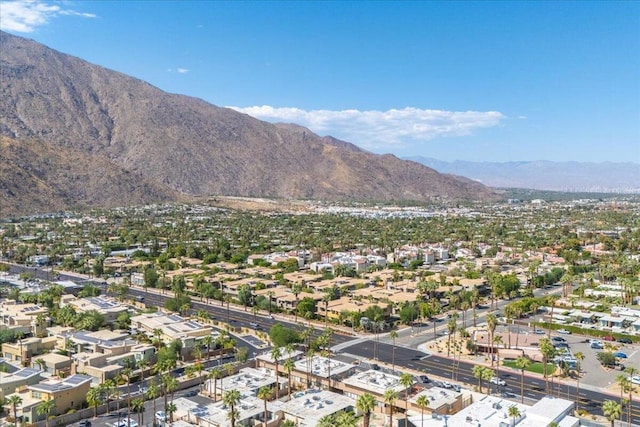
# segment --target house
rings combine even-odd
[[[24,304],[10,299],[0,300],[0,329],[12,329],[22,333],[23,335],[28,335],[39,336],[44,334],[48,321],[48,309],[35,304],[28,303]]]
[[[35,338],[20,339],[15,343],[2,343],[2,356],[9,361],[20,362],[24,366],[30,366],[32,358],[52,350],[57,346],[57,337]]]
[[[62,295],[60,301],[60,306],[63,307],[69,305],[73,307],[77,313],[85,313],[90,311],[94,311],[100,314],[104,317],[105,323],[114,323],[120,314],[126,313],[128,310],[127,306],[121,304],[116,300],[110,297],[102,296],[82,298],[78,298],[72,295]]]
[[[31,422],[39,421],[44,419],[44,415],[37,415],[37,407],[44,401],[53,401],[55,404],[49,415],[59,415],[65,413],[71,409],[81,409],[86,401],[86,395],[90,388],[92,377],[76,374],[63,379],[50,379],[36,384],[28,385],[26,390],[17,393],[22,399],[22,403],[17,412],[18,417],[22,416],[25,422]]]
[[[3,398],[8,395],[16,392],[17,390],[26,386],[36,384],[40,382],[42,378],[40,369],[28,368],[23,368],[12,373],[8,373],[0,372],[0,398]]]
[[[344,395],[326,390],[308,390],[307,392],[298,394],[290,400],[282,403],[278,406],[279,418],[283,420],[290,420],[300,427],[309,427],[318,425],[319,421],[326,416],[330,416],[338,412],[351,410],[355,408],[355,399]]]

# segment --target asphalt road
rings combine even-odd
[[[472,371],[475,364],[464,361],[455,362],[449,358],[433,355],[427,355],[420,351],[404,347],[395,347],[395,363],[399,370],[403,367],[424,372],[427,376],[432,375],[447,380],[465,383],[471,386],[478,384],[478,380],[473,376]],[[524,394],[526,398],[538,400],[547,395],[551,395],[570,400],[575,400],[577,388],[573,385],[555,383],[549,393],[545,392],[545,379],[524,375]],[[591,414],[602,415],[602,402],[606,400],[619,401],[619,397],[595,391],[580,388],[579,392],[580,402],[579,408],[587,410]],[[509,368],[502,368],[499,376],[506,381],[506,386],[499,391],[519,396],[521,392],[521,377],[520,373]],[[343,349],[343,352],[365,358],[373,359],[376,342],[369,340]],[[393,346],[379,341],[377,345],[377,360],[391,365],[393,360]],[[632,409],[632,423],[640,423],[640,403],[633,400]],[[622,419],[626,421],[627,411],[625,406]],[[497,392],[496,386],[492,384],[492,392]],[[483,384],[483,390],[486,390],[486,380]]]

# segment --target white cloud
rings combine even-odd
[[[189,72],[189,70],[185,68],[177,68],[177,72],[181,74],[184,74]]]
[[[328,134],[365,147],[378,147],[390,145],[400,145],[412,142],[425,141],[441,137],[450,137],[470,135],[477,129],[497,126],[506,116],[496,111],[451,111],[420,109],[409,107],[384,111],[370,111],[348,110],[335,111],[329,110],[315,110],[307,111],[296,108],[279,108],[268,106],[228,107],[265,121],[295,123],[309,128],[314,132],[324,135]]]
[[[3,1],[0,5],[0,29],[5,30],[24,33],[28,33],[33,32],[36,28],[48,23],[50,19],[59,16],[77,16],[87,18],[95,18],[96,14],[78,12],[70,9],[63,9],[58,5],[37,0],[25,0],[23,1]]]

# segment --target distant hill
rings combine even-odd
[[[624,163],[604,162],[600,163],[574,162],[534,161],[510,162],[481,162],[459,161],[447,162],[425,157],[408,157],[407,159],[421,163],[442,173],[448,173],[467,177],[492,187],[507,188],[524,188],[542,190],[582,192],[597,192],[640,193],[640,164],[634,163]]]
[[[423,165],[388,155],[377,155],[331,137],[320,137],[302,126],[267,123],[229,109],[217,107],[195,98],[163,92],[145,82],[56,51],[30,40],[0,32],[0,132],[3,154],[0,158],[0,216],[49,211],[69,207],[128,205],[161,200],[169,201],[191,196],[221,195],[297,199],[400,201],[489,200],[497,197],[493,190],[464,178],[441,174]]]

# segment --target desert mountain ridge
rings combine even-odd
[[[419,163],[400,159],[392,155],[376,155],[329,136],[322,137],[301,126],[267,123],[227,108],[218,107],[196,98],[167,93],[143,81],[56,51],[34,41],[0,31],[0,132],[3,154],[0,158],[0,217],[88,206],[115,206],[174,200],[190,196],[219,195],[295,199],[401,201],[491,200],[498,197],[493,189],[464,178],[441,174]]]

